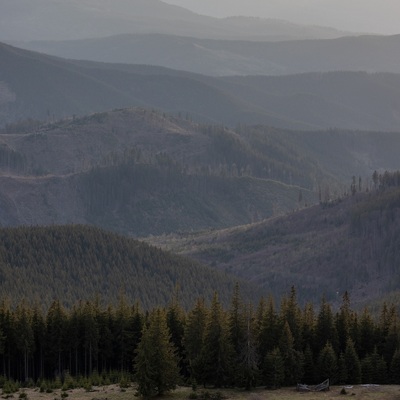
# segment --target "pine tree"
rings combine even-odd
[[[217,294],[214,294],[209,313],[204,340],[203,352],[202,356],[204,363],[204,370],[203,383],[210,383],[217,387],[228,385],[233,383],[233,348],[229,340],[229,336],[225,316],[218,298]]]
[[[304,349],[311,346],[314,343],[315,339],[315,321],[316,319],[314,309],[312,304],[308,303],[305,307],[303,313],[303,339]]]
[[[203,354],[203,349],[205,332],[207,317],[207,310],[204,304],[204,299],[198,299],[193,309],[189,313],[187,317],[187,322],[185,328],[185,332],[183,341],[189,366],[189,370],[191,378],[194,381],[203,382],[204,371]]]
[[[341,385],[343,385],[347,383],[348,381],[348,375],[347,371],[345,358],[344,353],[341,352],[338,361],[338,378],[337,383]]]
[[[392,305],[385,313],[385,305],[381,315],[378,333],[378,337],[380,340],[379,347],[378,349],[380,354],[382,354],[387,364],[390,365],[392,359],[395,352],[400,346],[400,324],[398,316],[395,307]]]
[[[33,375],[40,378],[40,379],[44,377],[44,354],[46,343],[45,341],[46,329],[45,319],[40,309],[36,305],[33,310],[32,321],[32,326],[35,344],[34,345],[35,352],[34,357],[35,362],[33,364]]]
[[[234,373],[236,382],[241,379],[241,366],[240,364],[242,353],[243,348],[245,344],[245,321],[243,313],[243,308],[242,301],[240,295],[239,285],[240,284],[236,283],[231,303],[231,307],[229,311],[228,318],[228,322],[229,340],[232,345],[233,349],[233,366],[235,370]]]
[[[187,375],[187,366],[184,359],[185,355],[183,344],[183,340],[185,327],[185,314],[182,308],[179,303],[179,299],[178,292],[179,288],[175,288],[175,293],[171,302],[167,309],[167,312],[166,316],[167,320],[167,325],[169,329],[171,336],[171,340],[177,350],[180,361],[180,370],[182,375]]]
[[[349,337],[347,340],[345,352],[344,354],[345,364],[347,375],[347,379],[345,383],[355,384],[359,384],[361,381],[361,366],[360,361],[353,342]]]
[[[295,350],[302,350],[303,346],[302,337],[302,314],[297,302],[297,295],[294,286],[292,286],[289,297],[288,298],[284,297],[282,300],[280,315],[281,327],[283,328],[287,322],[294,340],[293,346]]]
[[[256,338],[255,325],[255,319],[253,315],[252,305],[250,304],[246,307],[245,314],[245,319],[246,325],[244,335],[244,343],[243,343],[239,360],[240,378],[245,389],[249,390],[256,385],[256,381],[259,373],[258,366],[258,359]]]
[[[93,370],[93,364],[94,360],[97,360],[98,350],[99,335],[99,331],[97,319],[97,311],[92,303],[86,302],[83,308],[82,320],[83,326],[83,345],[84,349],[85,369],[85,376],[92,374]]]
[[[351,313],[350,306],[350,300],[348,292],[346,291],[343,296],[342,300],[342,304],[340,308],[340,311],[337,316],[336,321],[336,328],[338,333],[339,351],[344,352],[346,348],[347,341],[350,336]]]
[[[400,382],[400,350],[396,350],[396,351],[393,356],[390,366],[390,383],[395,384],[399,384]]]
[[[290,385],[298,383],[302,379],[304,372],[304,357],[302,352],[295,350],[294,343],[294,339],[289,326],[289,322],[286,322],[281,336],[279,342],[279,346],[280,352],[284,361],[285,384]]]
[[[15,314],[16,316],[16,331],[19,333],[16,337],[16,342],[17,348],[23,355],[24,372],[22,381],[27,382],[29,377],[28,364],[30,355],[34,350],[34,333],[32,328],[32,324],[30,312],[24,302],[17,307]]]
[[[267,353],[263,365],[263,370],[264,380],[267,388],[276,389],[280,388],[285,380],[285,370],[284,361],[279,348],[275,348],[275,349]]]
[[[375,344],[375,326],[373,322],[372,318],[368,310],[369,309],[364,309],[360,319],[359,326],[359,351],[358,351],[360,358],[362,358],[369,354],[373,352]]]
[[[132,326],[130,323],[132,315],[132,310],[125,296],[121,293],[119,300],[118,305],[115,311],[114,324],[112,332],[114,339],[114,347],[116,351],[116,356],[119,370],[123,373],[130,370],[133,352],[132,348],[133,344],[132,335]]]
[[[310,345],[308,344],[304,352],[304,370],[303,381],[309,384],[312,384],[316,382],[315,375],[316,375],[315,368],[315,364],[313,354]]]
[[[148,397],[156,395],[161,395],[175,388],[179,381],[179,373],[178,364],[179,360],[176,353],[176,349],[171,341],[171,337],[167,325],[165,312],[160,309],[156,309],[150,316],[148,328],[145,324],[142,334],[142,337],[137,350],[137,354],[135,358],[135,378],[138,385],[138,394],[144,397]]]
[[[320,309],[317,319],[315,341],[315,346],[314,351],[317,355],[326,345],[328,341],[336,354],[338,347],[338,339],[337,332],[331,308],[331,306],[327,303],[325,298],[323,298]]]
[[[269,297],[268,302],[265,308],[259,330],[259,336],[258,340],[259,344],[259,350],[261,361],[265,358],[266,354],[270,352],[278,346],[279,336],[279,323],[277,314],[275,308],[274,302],[272,297]]]
[[[323,349],[321,351],[318,358],[318,373],[320,381],[330,379],[330,383],[333,384],[337,381],[338,366],[337,362],[337,358],[333,348],[330,342],[327,342]]]
[[[59,374],[61,374],[64,368],[63,352],[65,348],[65,331],[67,324],[67,318],[66,313],[59,301],[54,301],[47,314],[46,321],[46,332],[47,354],[50,364],[49,366]]]

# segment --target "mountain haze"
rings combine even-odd
[[[92,60],[92,61],[155,65],[214,76],[235,75],[272,75],[295,74],[309,72],[350,71],[385,72],[400,73],[400,35],[392,36],[370,36],[348,37],[325,40],[302,40],[275,42],[260,42],[200,39],[196,38],[155,34],[141,35],[121,35],[104,38],[70,41],[44,41],[20,43],[21,47],[31,50],[66,58]]]
[[[239,124],[261,124],[292,129],[320,129],[333,128],[398,131],[400,123],[400,74],[370,74],[363,72],[346,72],[314,73],[275,77],[260,76],[215,78],[157,67],[73,61],[69,61],[1,44],[0,52],[0,126],[23,119],[32,118],[44,120],[78,115],[124,107],[143,106],[175,114],[188,115],[195,121],[232,126]]]
[[[3,0],[0,18],[0,38],[5,41],[32,40],[58,40],[83,39],[129,33],[158,33],[220,39],[279,40],[315,38],[330,38],[344,36],[344,33],[331,28],[298,25],[284,21],[242,17],[220,19],[196,14],[181,7],[168,4],[158,0],[71,0],[67,1],[57,0]]]

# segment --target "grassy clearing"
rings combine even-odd
[[[331,387],[330,391],[317,393],[304,393],[298,392],[293,388],[284,388],[274,391],[259,389],[249,392],[242,390],[222,389],[224,390],[205,389],[211,396],[217,392],[221,393],[224,399],[241,400],[293,400],[300,399],[304,400],[323,399],[323,400],[351,398],[373,400],[400,400],[400,385],[383,385],[381,386],[371,387],[355,386],[351,388],[346,388],[347,394],[341,395],[342,386],[335,386]],[[131,400],[135,399],[135,388],[120,389],[118,385],[112,385],[103,387],[97,387],[92,391],[88,392],[83,389],[68,390],[66,400]],[[62,390],[57,390],[52,393],[40,393],[38,389],[23,389],[11,397],[15,399],[23,398],[19,395],[24,392],[27,400],[62,400]],[[162,397],[167,400],[184,400],[188,399],[192,389],[183,387]],[[201,394],[203,390],[199,388],[197,392]],[[4,394],[1,398],[8,398]]]

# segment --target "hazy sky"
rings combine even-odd
[[[222,17],[236,15],[256,16],[268,18],[277,18],[299,23],[334,27],[343,30],[362,32],[393,34],[400,34],[400,0],[162,0],[168,3],[176,4],[202,14]]]

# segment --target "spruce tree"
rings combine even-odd
[[[369,311],[365,308],[361,316],[359,323],[359,355],[361,359],[370,353],[371,355],[374,350],[375,342],[375,326]]]
[[[400,350],[396,350],[396,351],[393,356],[390,366],[390,383],[395,384],[399,384],[400,382]]]
[[[279,348],[275,348],[275,349],[267,353],[263,365],[263,370],[264,380],[266,387],[272,389],[276,389],[280,388],[285,380],[285,370],[284,361]]]
[[[259,330],[258,343],[259,341],[259,350],[261,361],[265,358],[266,354],[270,352],[278,346],[279,336],[279,325],[278,316],[276,312],[273,298],[269,297],[267,304],[264,308],[265,308]]]
[[[288,323],[291,333],[293,337],[294,341],[293,345],[296,350],[303,350],[302,333],[302,314],[297,302],[297,295],[294,286],[291,287],[290,295],[286,298],[285,296],[282,300],[280,315],[281,328],[284,328],[285,324]]]
[[[337,382],[339,385],[343,385],[347,383],[348,381],[348,375],[346,365],[345,357],[344,353],[341,352],[339,357],[338,360],[338,377]]]
[[[346,291],[343,296],[342,300],[342,304],[339,312],[336,319],[336,328],[338,333],[339,351],[344,352],[347,344],[347,340],[350,336],[351,313],[350,306],[350,300],[348,292]]]
[[[16,331],[19,333],[16,337],[16,342],[17,348],[23,355],[23,360],[24,370],[22,382],[27,382],[29,377],[29,373],[28,369],[29,363],[29,358],[34,349],[35,342],[34,339],[34,333],[32,327],[32,316],[30,315],[30,311],[25,304],[23,303],[17,306],[16,313]]]
[[[179,288],[175,288],[175,293],[171,302],[167,309],[167,313],[166,315],[167,321],[167,325],[169,329],[171,336],[171,340],[177,350],[180,361],[180,371],[182,375],[187,375],[187,366],[185,362],[185,354],[183,345],[183,341],[185,325],[185,314],[182,308],[179,303],[179,299],[178,292]]]
[[[228,314],[228,322],[229,340],[232,345],[233,349],[233,364],[235,380],[237,382],[241,380],[241,359],[242,353],[245,343],[245,320],[243,312],[243,306],[242,301],[240,295],[239,285],[240,284],[236,283],[231,303],[231,307]]]
[[[315,376],[315,364],[312,350],[309,344],[308,344],[304,352],[304,370],[303,381],[307,383],[308,384],[312,384],[316,383]]]
[[[359,384],[361,381],[361,366],[360,361],[353,342],[351,338],[348,338],[347,340],[345,352],[344,354],[345,364],[347,375],[347,379],[345,383],[354,384]]]
[[[323,349],[321,351],[318,358],[318,370],[319,380],[322,381],[330,378],[330,383],[333,384],[337,382],[338,365],[337,358],[333,348],[330,342],[327,342]]]
[[[285,372],[285,384],[290,385],[298,383],[302,378],[304,374],[304,357],[302,352],[296,350],[294,346],[294,339],[289,326],[289,322],[286,322],[279,342],[279,347],[282,357],[284,361]]]
[[[207,310],[204,303],[204,299],[198,299],[193,309],[189,313],[187,317],[187,322],[185,326],[185,331],[183,341],[186,353],[190,375],[192,381],[203,382],[204,371],[203,352],[204,339],[207,319]]]
[[[258,364],[259,358],[257,352],[257,345],[255,327],[255,319],[253,315],[252,305],[250,303],[245,309],[245,323],[244,342],[242,346],[239,362],[240,379],[246,390],[249,390],[256,385],[257,378],[259,373]]]
[[[233,374],[234,370],[233,363],[233,348],[230,342],[229,337],[226,320],[225,316],[218,298],[217,294],[215,293],[210,307],[204,340],[203,352],[202,356],[204,364],[204,370],[203,383],[212,383],[215,387],[219,387],[232,384],[234,379]]]
[[[135,358],[135,378],[138,385],[138,395],[145,397],[157,395],[161,395],[175,388],[179,381],[179,371],[178,364],[179,360],[176,353],[176,349],[171,341],[171,336],[167,326],[165,312],[160,309],[156,309],[150,316],[148,328],[145,324],[142,334],[142,337],[137,350],[137,354]]]
[[[325,298],[323,298],[317,320],[316,328],[315,345],[314,352],[315,350],[316,354],[320,353],[325,346],[329,342],[335,353],[338,349],[338,337],[335,323],[331,307],[327,302]]]

